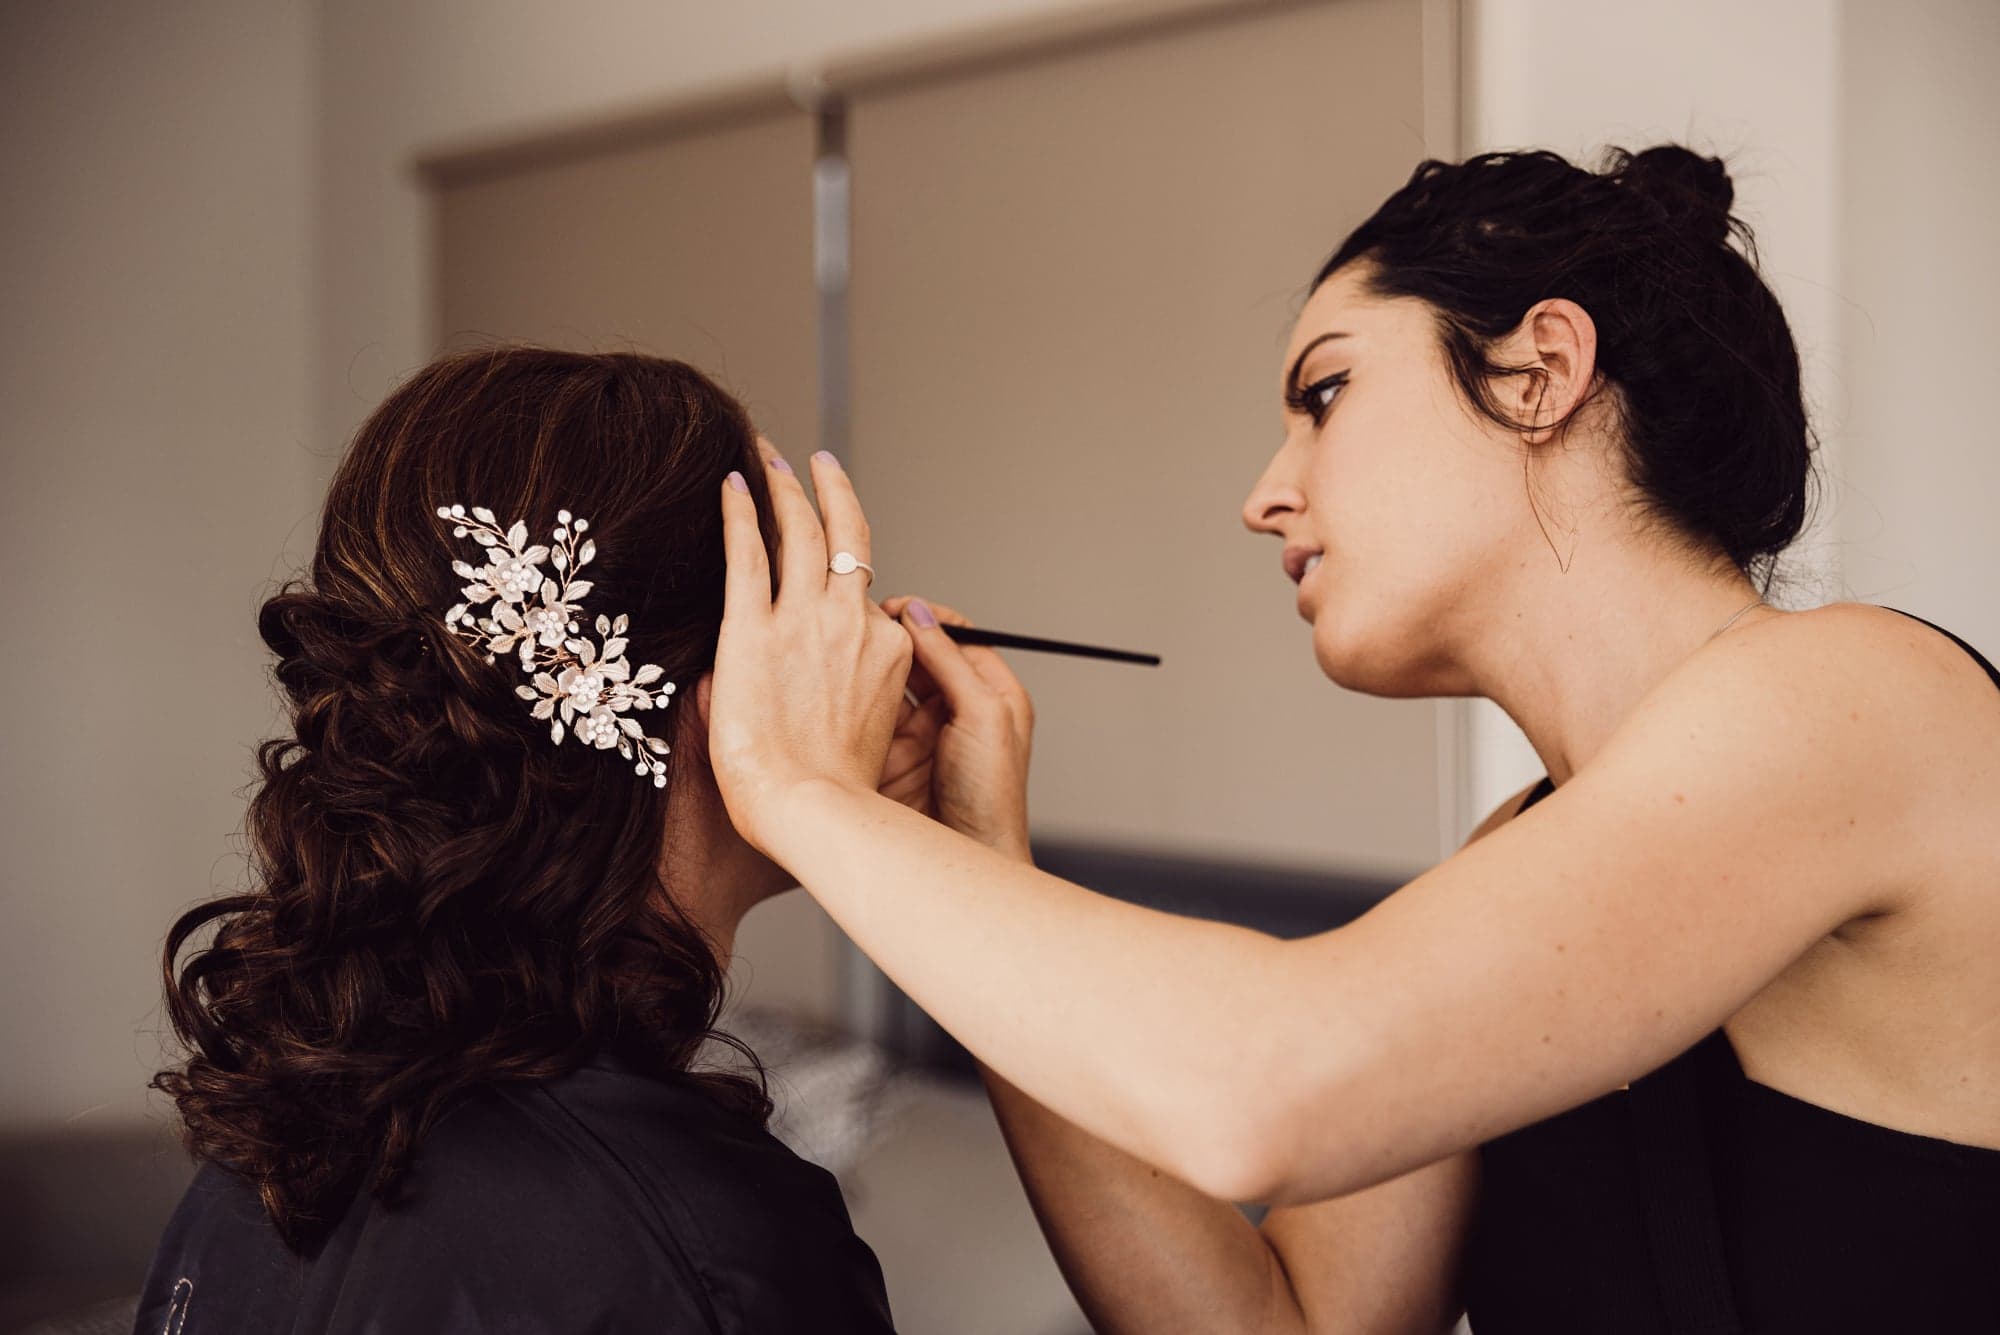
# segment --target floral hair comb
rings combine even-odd
[[[666,764],[658,758],[672,749],[665,741],[646,735],[637,720],[624,716],[626,711],[666,708],[676,687],[670,680],[656,690],[645,689],[663,675],[663,668],[649,663],[632,670],[626,660],[628,616],[596,616],[594,625],[603,645],[595,645],[579,628],[580,602],[592,589],[591,581],[575,578],[575,572],[595,557],[594,539],[573,545],[589,524],[560,509],[552,536],[556,545],[528,545],[527,525],[519,520],[503,531],[487,507],[439,506],[436,516],[454,523],[453,536],[468,536],[488,550],[484,567],[454,559],[453,571],[470,581],[461,590],[467,601],[453,605],[443,617],[452,633],[480,645],[490,664],[502,653],[514,652],[534,685],[517,685],[515,694],[533,703],[532,717],[551,721],[552,741],[561,743],[568,723],[582,742],[604,750],[615,746],[641,776],[651,771],[655,787],[665,787]],[[561,576],[561,585],[539,568],[547,560]],[[492,616],[474,616],[472,607],[491,603]]]

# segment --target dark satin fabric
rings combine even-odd
[[[1834,1112],[1748,1079],[1725,1030],[1718,1028],[1667,1065],[1687,1069],[1696,1086],[1722,1252],[1741,1330],[1819,1335],[2000,1332],[2000,1151],[1903,1132]],[[1465,1294],[1474,1335],[1663,1335],[1669,1328],[1648,1244],[1635,1160],[1630,1094],[1622,1089],[1481,1145],[1482,1186],[1465,1257]],[[1946,630],[1964,648],[2000,686],[2000,669]],[[1553,791],[1546,775],[1521,809]]]
[[[318,1251],[303,1260],[284,1249],[247,1181],[204,1164],[167,1227],[148,1273],[135,1335],[219,1335],[223,1332],[430,1335],[442,1332],[693,1332],[728,1335],[789,1331],[889,1333],[893,1329],[880,1268],[872,1251],[855,1235],[835,1180],[759,1127],[715,1105],[690,1082],[650,1078],[605,1055],[558,1081],[493,1086],[456,1107],[433,1128],[412,1171],[408,1203],[388,1209],[361,1193]]]

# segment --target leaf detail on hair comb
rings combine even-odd
[[[466,601],[453,604],[443,617],[452,634],[477,644],[491,664],[503,653],[513,654],[533,685],[516,685],[514,694],[531,703],[531,717],[550,722],[550,738],[559,745],[568,729],[586,746],[618,750],[640,776],[651,772],[655,786],[665,787],[665,763],[657,758],[672,750],[666,742],[648,735],[625,711],[667,707],[676,688],[670,680],[655,691],[646,687],[665,674],[657,664],[641,664],[635,672],[626,659],[628,616],[597,616],[593,624],[601,645],[584,636],[580,603],[594,586],[572,575],[596,557],[595,539],[576,540],[590,525],[560,509],[550,545],[529,544],[526,523],[518,519],[503,531],[490,508],[457,504],[437,507],[436,516],[453,524],[453,536],[470,537],[487,551],[485,566],[454,559],[452,572],[469,582],[460,589]],[[471,609],[491,604],[491,615],[475,616]],[[545,561],[558,573],[552,578],[540,568]]]

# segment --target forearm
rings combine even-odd
[[[1245,1334],[1302,1332],[1307,1329],[1289,1282],[1270,1245],[1234,1205],[1216,1199],[1084,1131],[1045,1108],[988,1067],[980,1068],[1006,1141],[1037,1218],[1061,1270],[1095,1330],[1114,1335],[1228,1330]]]
[[[1264,1004],[1283,942],[1246,929],[1167,914],[1100,896],[984,847],[886,798],[811,784],[790,793],[759,834],[759,844],[785,867],[899,986],[966,1047],[1041,1104],[1087,1132],[1222,1195],[1231,1188],[1208,1171],[1246,1135],[1245,1097],[1284,1065],[1281,1034]]]

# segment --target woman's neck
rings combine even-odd
[[[1593,565],[1579,562],[1564,576],[1552,577],[1514,601],[1509,615],[1468,641],[1479,660],[1471,665],[1482,694],[1493,700],[1520,726],[1554,783],[1561,784],[1591,759],[1649,691],[1708,642],[1726,622],[1730,634],[1784,612],[1755,604],[1757,589],[1739,575],[1720,577],[1646,563],[1621,564],[1601,557]]]
[[[670,801],[668,827],[659,866],[660,879],[677,908],[698,927],[711,942],[724,969],[730,965],[738,928],[743,916],[759,902],[796,885],[796,879],[754,849],[737,834],[713,785],[689,784]]]

